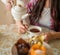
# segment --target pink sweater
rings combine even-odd
[[[33,5],[35,5],[38,0],[30,0],[30,1],[27,5],[27,9],[29,13],[32,9],[33,7]],[[50,22],[51,20],[51,24],[50,29],[53,29],[54,31],[54,20],[51,18]],[[59,27],[58,28],[60,32],[60,23],[59,21],[59,25],[58,23]],[[36,23],[36,25],[41,25],[38,23]]]

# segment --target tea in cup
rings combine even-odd
[[[28,31],[30,35],[30,37],[36,36],[40,34],[42,30],[42,28],[38,26],[31,26],[27,29],[30,31]]]

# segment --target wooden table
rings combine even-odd
[[[15,25],[16,24],[13,24],[9,25],[0,25],[0,55],[12,55],[11,52],[13,46],[20,37],[20,34],[18,34],[17,29]],[[55,53],[58,55],[56,52],[59,52],[58,53],[60,53],[60,48],[59,50],[60,46],[60,43],[59,45],[60,39],[59,41],[53,42],[50,43],[50,44],[53,48],[54,52],[55,50],[54,54]],[[45,28],[46,31],[50,31],[50,30]],[[43,29],[44,31],[44,28]],[[53,45],[53,43],[54,43],[54,44]],[[56,46],[57,46],[57,47],[56,48]],[[57,51],[57,50],[58,50],[59,51]]]

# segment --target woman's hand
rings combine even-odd
[[[14,0],[7,0],[6,8],[7,10],[11,10],[11,9],[14,4]]]
[[[10,2],[9,1],[6,5],[6,9],[9,10],[11,10],[12,6]]]
[[[53,32],[47,32],[43,34],[46,36],[45,41],[48,42],[54,39],[54,35],[51,33],[55,33]]]
[[[25,24],[24,25],[22,20],[20,21],[16,21],[16,23],[18,30],[19,33],[25,33],[26,32],[28,28],[28,24],[27,23]]]
[[[60,39],[60,32],[51,31],[51,32],[42,33],[46,36],[45,41],[48,42],[55,39]]]

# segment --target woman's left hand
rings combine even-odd
[[[47,32],[43,34],[46,36],[45,41],[48,42],[52,40],[53,38],[53,36],[51,32]]]
[[[11,10],[12,6],[11,3],[8,2],[6,5],[6,9],[9,10]]]
[[[12,6],[14,5],[14,1],[12,0],[7,0],[6,8],[7,10],[11,10]]]

